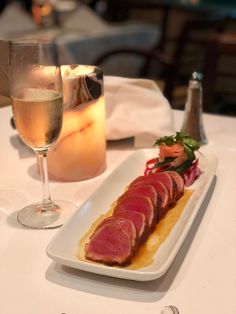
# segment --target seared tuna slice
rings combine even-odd
[[[160,172],[152,175],[154,176],[158,179],[165,185],[169,192],[170,198],[170,203],[174,203],[175,202],[176,194],[176,184],[175,182],[168,173],[164,172]]]
[[[132,221],[135,227],[137,232],[137,236],[138,240],[137,241],[138,243],[142,242],[145,237],[146,233],[147,235],[148,225],[147,220],[144,214],[140,212],[132,211],[125,210],[122,206],[118,206],[114,214],[114,216],[116,216],[123,217]]]
[[[157,193],[154,187],[150,185],[142,185],[138,186],[135,186],[130,188],[123,194],[122,194],[118,200],[118,202],[119,202],[128,197],[133,197],[140,196],[149,197],[153,203],[154,207],[155,206],[157,205],[158,197]]]
[[[123,209],[129,211],[133,211],[140,212],[144,214],[147,220],[149,229],[150,227],[151,229],[156,221],[156,216],[155,218],[156,212],[154,206],[150,198],[146,197],[137,196],[135,197],[128,197],[124,199],[119,203],[117,205],[114,210],[114,215],[118,209],[119,211],[119,206],[122,206]]]
[[[134,181],[132,181],[129,187],[135,186],[138,184],[140,184],[140,180],[143,183],[149,184],[159,181],[157,182],[162,182],[166,187],[168,190],[170,199],[170,203],[174,203],[175,202],[176,188],[174,180],[165,172],[158,172],[160,173],[151,174],[147,176],[141,176],[137,177]]]
[[[155,181],[157,182],[153,182],[152,185],[156,190],[158,193],[159,200],[160,206],[160,208],[158,212],[158,220],[164,216],[168,209],[170,204],[170,199],[169,192],[166,186],[160,181]]]
[[[107,223],[100,227],[96,229],[96,230],[85,247],[85,254],[86,258],[94,261],[101,262],[106,264],[113,265],[117,264],[120,265],[124,265],[130,262],[134,252],[132,242],[128,233],[120,227],[120,225],[116,223],[116,220],[114,220],[109,223]]]
[[[147,183],[145,180],[150,177],[151,177],[151,175],[149,176],[139,176],[132,181],[129,186],[129,188],[135,187],[136,186],[141,184],[145,185],[143,184],[149,184],[148,180]]]
[[[178,173],[175,171],[166,171],[166,173],[168,173],[175,182],[176,186],[176,196],[175,201],[176,201],[183,195],[184,189],[184,180],[182,176]]]
[[[130,189],[135,187],[142,186],[147,185],[145,184],[151,185],[153,186],[158,194],[159,204],[160,202],[160,207],[158,215],[158,219],[162,217],[166,212],[170,204],[170,198],[169,191],[163,183],[157,178],[153,175],[148,175],[150,176],[140,176],[133,181],[130,186]]]
[[[98,226],[97,229],[98,229],[104,225],[113,223],[115,221],[116,226],[125,231],[130,237],[131,243],[133,247],[136,245],[137,236],[137,232],[134,224],[131,220],[126,218],[127,217],[120,217],[110,216],[102,221]],[[96,230],[95,231],[96,233]]]

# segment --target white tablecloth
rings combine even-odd
[[[94,275],[62,267],[52,262],[46,255],[45,250],[47,245],[57,230],[38,231],[25,229],[16,222],[16,210],[30,202],[41,198],[41,184],[35,170],[35,159],[33,155],[19,140],[14,130],[10,126],[11,109],[8,107],[0,109],[0,135],[1,149],[0,178],[0,293],[1,297],[0,308],[0,314],[59,314],[63,313],[72,314],[102,314],[111,312],[115,314],[158,314],[165,305],[176,305],[179,309],[181,314],[236,314],[236,219],[235,200],[236,182],[235,178],[236,168],[235,164],[236,156],[236,119],[209,115],[204,116],[206,132],[210,143],[203,148],[203,152],[210,152],[216,154],[219,160],[215,183],[210,189],[189,234],[169,270],[164,276],[157,280],[150,282],[133,282]],[[51,192],[54,198],[66,199],[80,205],[101,183],[134,149],[131,142],[127,140],[122,142],[109,144],[107,155],[107,170],[100,176],[88,181],[73,183],[51,183]],[[175,112],[177,130],[182,120],[182,112]]]

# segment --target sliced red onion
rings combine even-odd
[[[184,180],[185,182],[185,186],[187,186],[187,187],[193,184],[197,178],[201,175],[202,172],[198,166],[198,158],[192,165],[192,166],[185,171],[183,175]]]

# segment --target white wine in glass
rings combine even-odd
[[[57,62],[54,45],[48,43],[28,42],[14,42],[10,44],[10,86],[12,101],[12,108],[14,120],[17,131],[24,143],[35,151],[37,158],[42,181],[43,193],[43,200],[27,206],[18,212],[17,219],[21,224],[30,228],[39,229],[48,229],[60,227],[77,207],[73,204],[65,201],[52,201],[49,191],[47,163],[47,152],[59,136],[62,127],[63,109],[62,81],[59,67],[55,63]]]

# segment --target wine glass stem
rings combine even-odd
[[[55,205],[51,199],[49,188],[48,175],[47,153],[47,150],[43,150],[45,151],[36,152],[38,162],[40,173],[42,185],[43,197],[42,203],[42,207],[41,211],[46,211],[51,210],[55,208]]]

